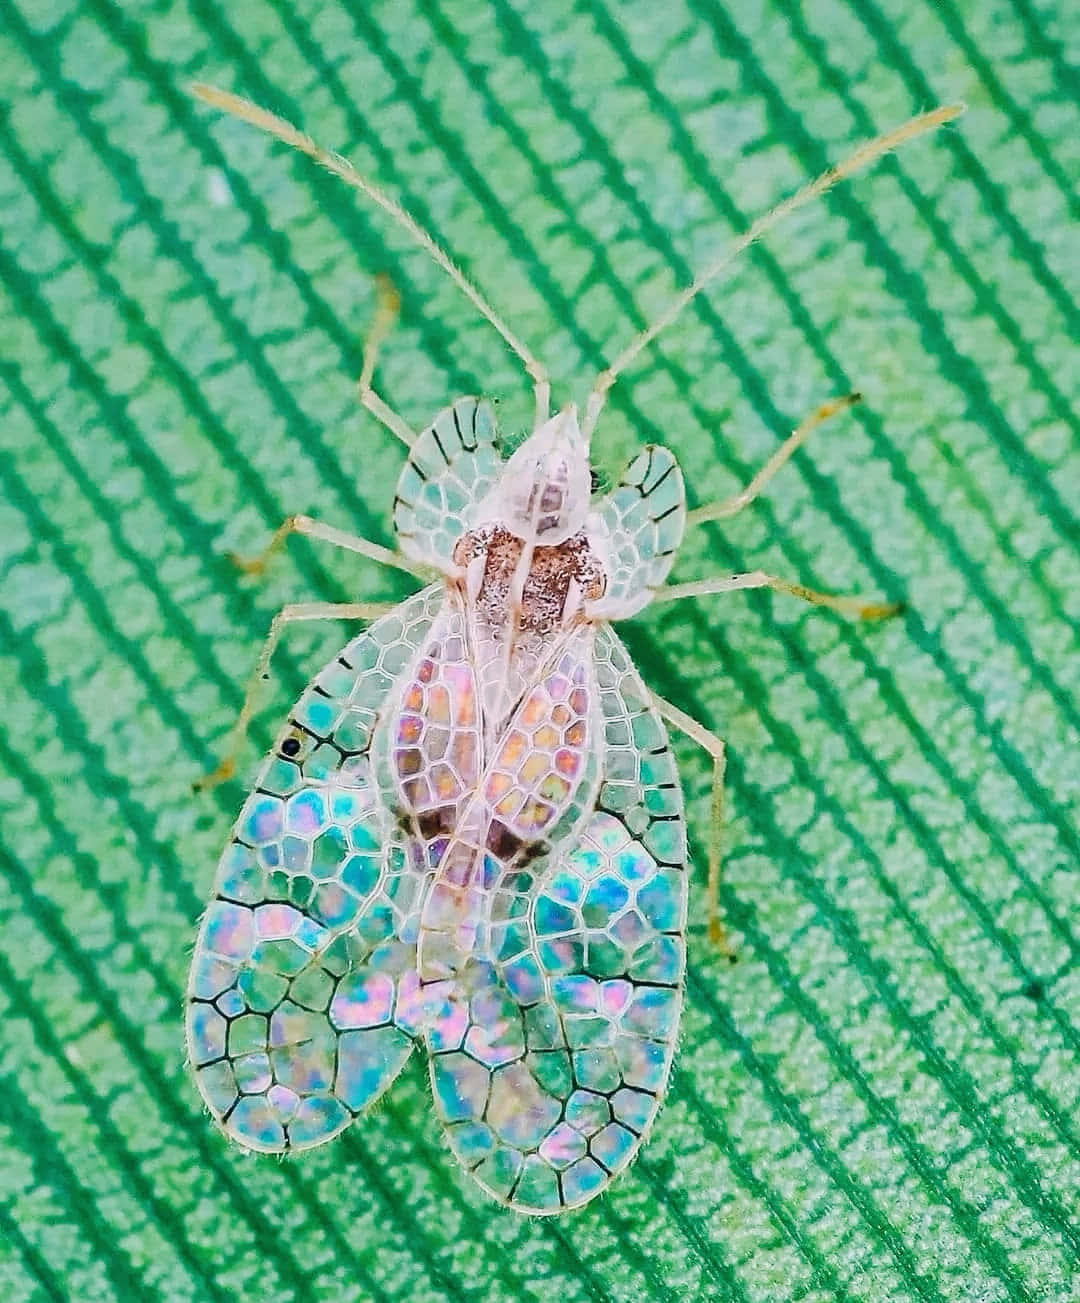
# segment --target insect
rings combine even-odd
[[[400,567],[428,584],[384,614],[363,603],[288,606],[275,618],[236,727],[241,738],[279,633],[290,621],[355,616],[372,620],[312,682],[292,711],[235,823],[197,939],[188,991],[187,1038],[198,1087],[217,1122],[246,1149],[275,1153],[319,1145],[343,1130],[388,1088],[419,1041],[427,1049],[435,1108],[454,1154],[489,1195],[521,1213],[552,1214],[588,1203],[631,1161],[658,1114],[672,1064],[683,994],[688,870],[682,797],[665,725],[681,728],[713,758],[713,825],[709,855],[710,934],[721,935],[717,910],[724,761],[723,742],[644,686],[612,626],[653,602],[767,586],[853,615],[882,618],[898,608],[814,592],[759,571],[671,586],[666,580],[686,526],[731,515],[752,501],[816,426],[857,397],[827,403],[797,428],[740,495],[687,513],[682,477],[673,454],[656,446],[640,451],[611,492],[593,499],[587,448],[613,381],[733,258],[783,217],[899,144],[954,118],[962,107],[940,107],[875,140],[754,223],[598,376],[580,416],[572,404],[551,416],[548,373],[431,237],[380,189],[278,117],[220,90],[198,85],[193,93],[307,154],[379,205],[432,256],[521,359],[535,389],[534,431],[504,460],[491,406],[480,398],[458,398],[417,437],[372,388],[376,355],[397,308],[385,282],[365,348],[359,391],[364,406],[408,447],[392,510],[399,549],[393,551],[299,515],[283,523],[266,554],[297,532]]]

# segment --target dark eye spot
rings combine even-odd
[[[287,737],[282,743],[280,748],[283,755],[290,757],[294,757],[300,752],[301,746],[299,739],[295,737]]]

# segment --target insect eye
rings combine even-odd
[[[287,757],[294,757],[299,754],[301,747],[301,743],[299,738],[295,736],[288,736],[282,741],[280,749],[282,754]]]

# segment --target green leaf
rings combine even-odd
[[[766,4],[476,0],[175,2],[0,0],[0,1276],[7,1303],[44,1300],[770,1300],[1055,1300],[1075,1297],[1080,1183],[1077,947],[1080,421],[1076,6],[1018,0],[766,0]],[[420,1063],[340,1142],[286,1163],[240,1155],[209,1124],[183,1060],[182,991],[193,932],[242,784],[193,797],[190,782],[215,764],[272,613],[285,601],[401,598],[404,576],[299,542],[259,582],[241,575],[226,554],[256,552],[287,513],[302,510],[385,543],[401,447],[356,405],[354,385],[377,272],[399,288],[403,312],[379,363],[379,388],[414,427],[464,392],[497,397],[510,434],[529,428],[528,380],[496,336],[408,238],[314,166],[187,97],[191,79],[213,80],[286,114],[387,187],[450,250],[553,372],[556,402],[582,401],[595,373],[736,230],[865,139],[938,102],[967,100],[968,115],[802,211],[689,310],[616,384],[594,446],[606,474],[649,439],[677,453],[697,505],[735,491],[818,402],[859,388],[865,402],[822,429],[745,515],[694,531],[675,569],[679,580],[760,567],[815,587],[908,602],[902,619],[863,626],[760,592],[656,607],[626,631],[650,685],[728,740],[725,910],[740,962],[731,968],[694,923],[683,1037],[669,1101],[639,1161],[602,1201],[561,1219],[526,1221],[487,1203],[442,1145]],[[257,745],[347,631],[337,627],[288,637],[254,735]],[[699,868],[707,845],[709,766],[692,745],[678,743]],[[693,917],[705,917],[703,872],[696,874]]]

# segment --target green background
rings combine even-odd
[[[648,0],[592,6],[583,0],[355,0],[0,1],[0,1287],[4,1300],[205,1300],[1040,1300],[1080,1299],[1077,869],[1080,798],[1078,227],[1080,6],[1024,0]],[[909,601],[902,620],[861,627],[784,598],[742,594],[648,611],[625,635],[651,686],[728,738],[730,823],[723,903],[742,961],[731,969],[693,926],[684,1030],[668,1103],[639,1162],[593,1207],[549,1222],[523,1220],[485,1201],[442,1147],[417,1058],[377,1110],[332,1146],[281,1164],[230,1150],[204,1114],[183,1060],[181,998],[194,927],[242,784],[194,798],[190,782],[214,764],[272,612],[286,600],[401,597],[404,577],[298,542],[261,583],[240,575],[225,553],[257,550],[285,514],[302,509],[385,542],[401,448],[354,403],[354,379],[376,271],[400,288],[404,311],[379,368],[382,390],[414,426],[462,392],[498,396],[507,432],[527,425],[529,389],[501,342],[408,240],[309,164],[185,97],[193,77],[215,80],[288,114],[381,180],[462,262],[554,371],[556,401],[580,400],[595,370],[735,229],[865,138],[940,100],[967,100],[967,116],[798,215],[691,311],[617,386],[595,444],[608,472],[646,439],[677,452],[697,503],[732,492],[817,402],[858,386],[866,404],[825,428],[744,517],[691,534],[674,574],[680,580],[760,565],[812,585]],[[257,744],[346,629],[293,632],[275,665]],[[679,741],[698,865],[707,835],[707,763]],[[705,913],[700,870],[691,914]]]

